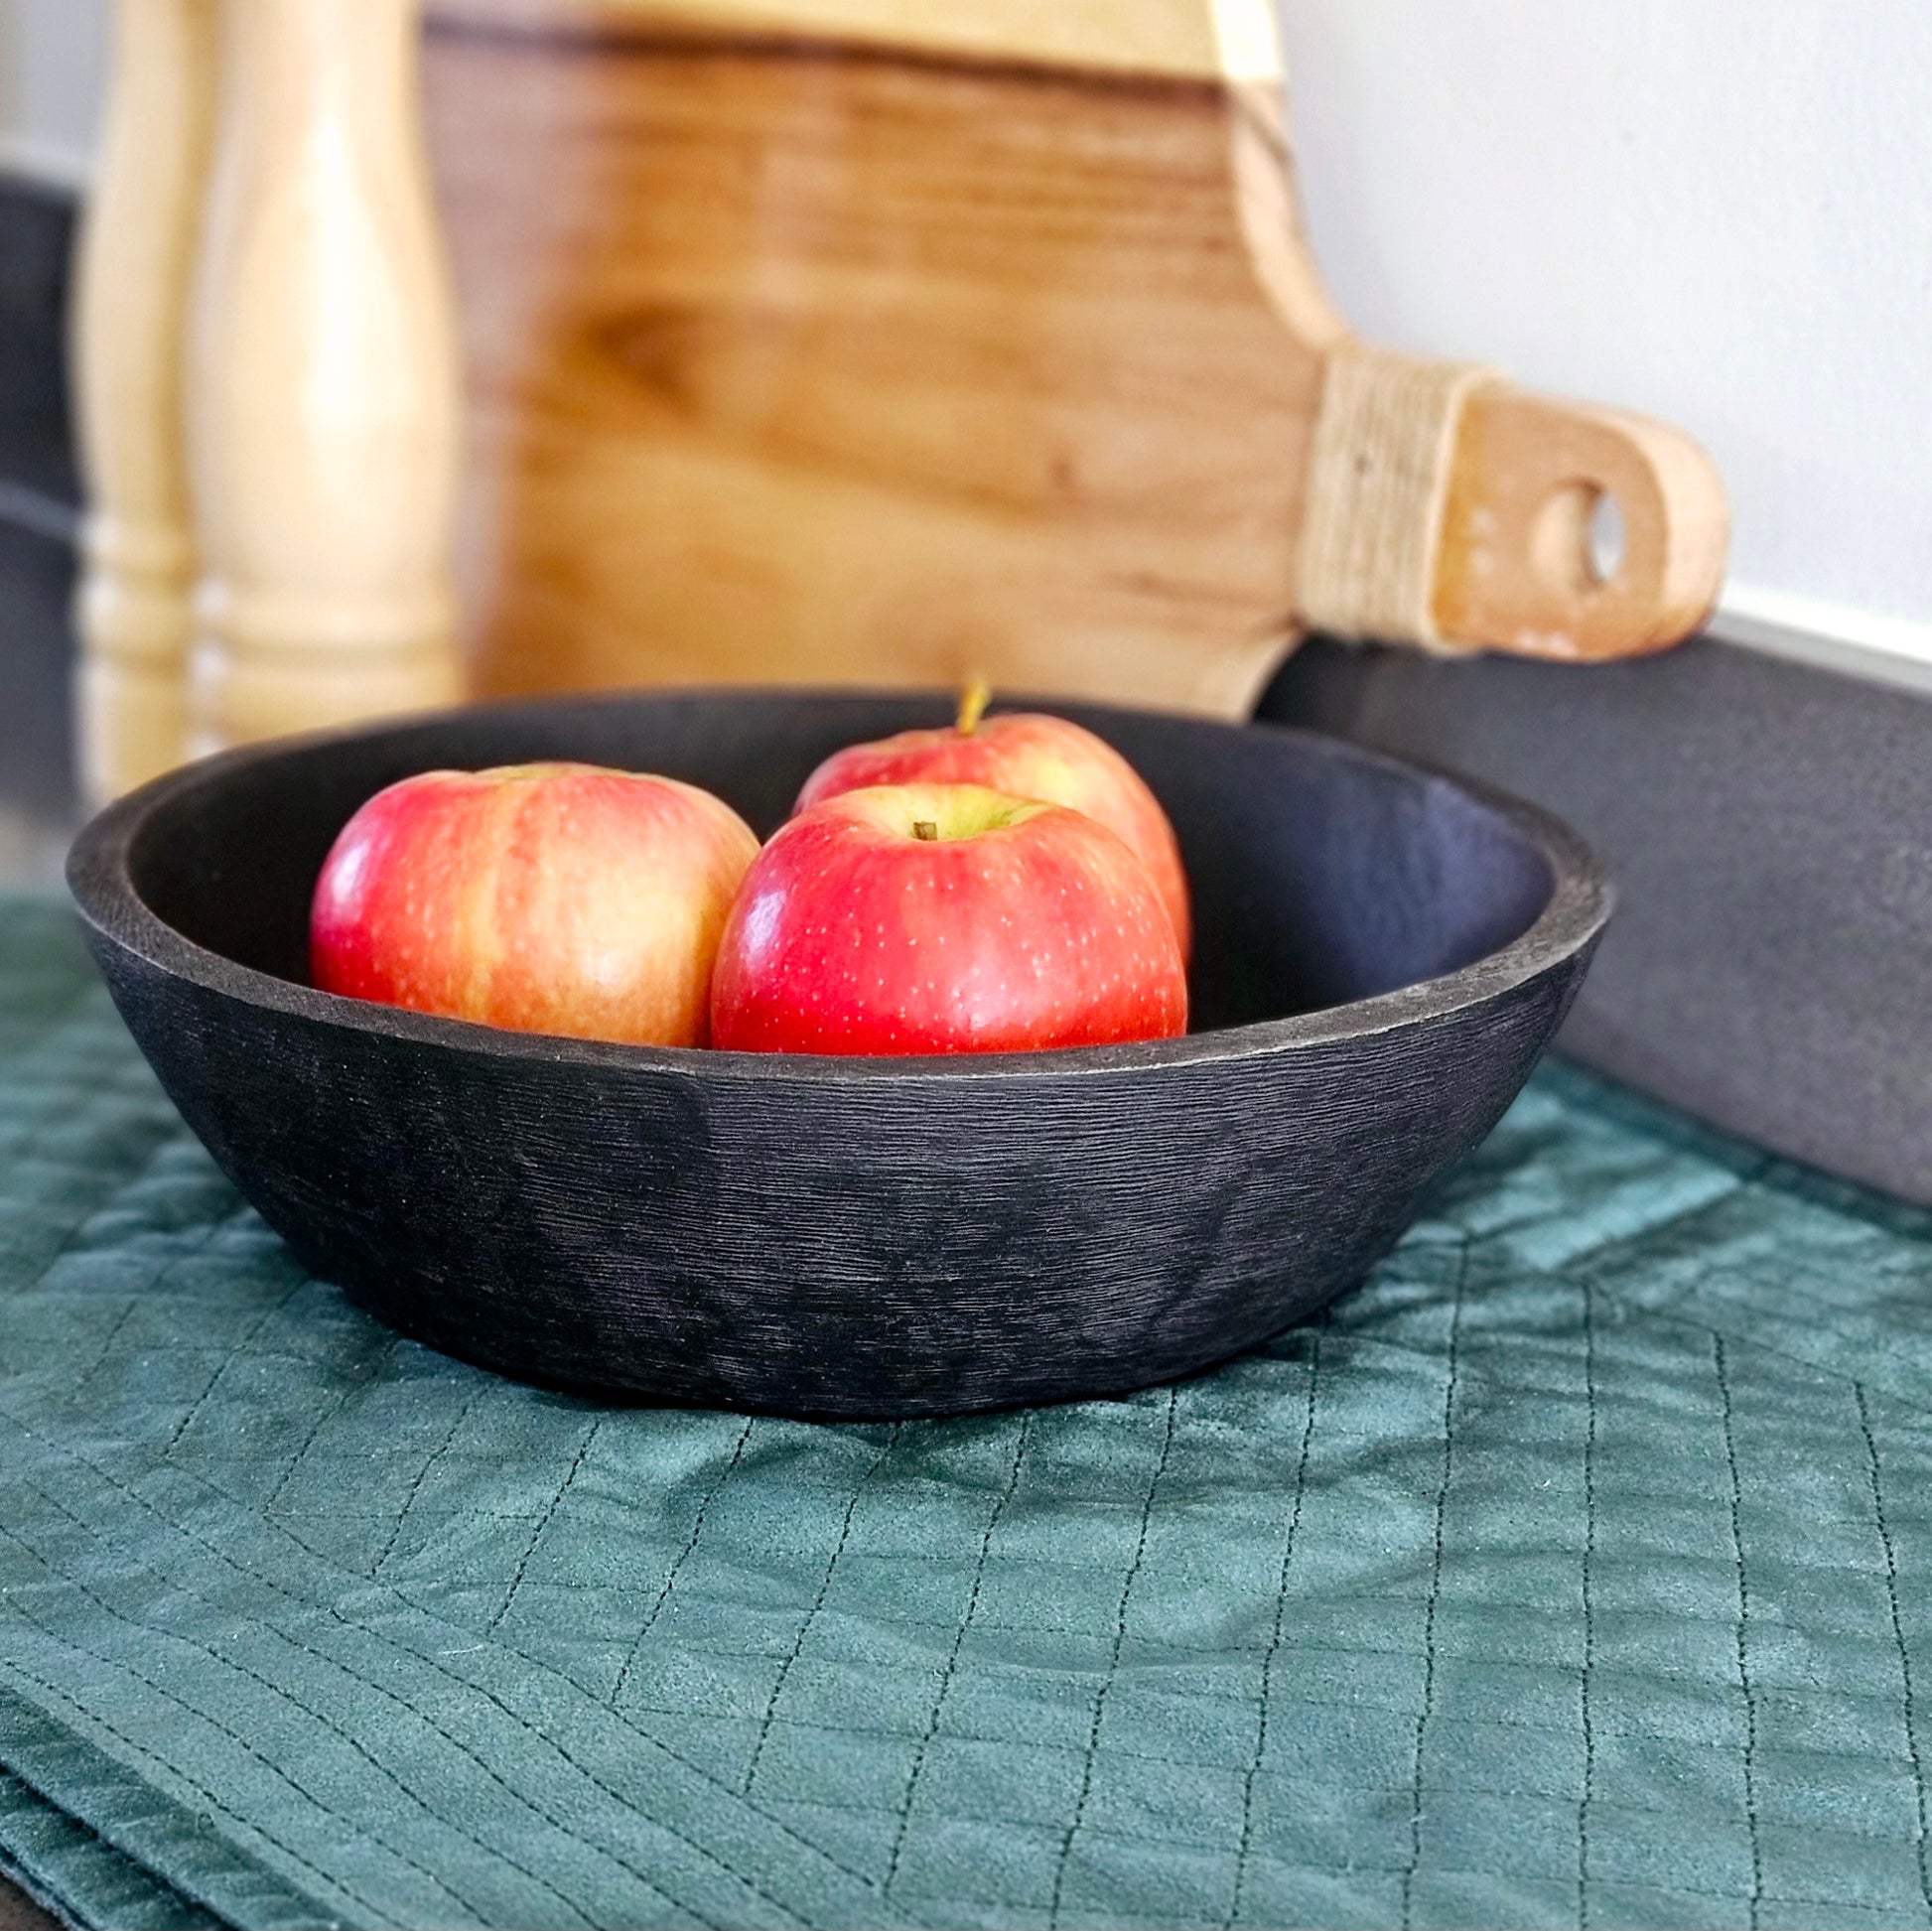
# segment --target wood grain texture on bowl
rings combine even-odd
[[[1130,757],[1175,820],[1196,893],[1195,1034],[1138,1045],[959,1058],[862,1060],[631,1047],[498,1032],[321,994],[302,984],[309,893],[335,833],[366,795],[413,770],[566,758],[650,768],[711,786],[762,830],[780,821],[804,776],[836,746],[944,720],[946,700],[772,693],[515,704],[223,756],[157,782],[97,818],[76,845],[69,874],[110,990],[169,1092],[221,1166],[306,1265],[404,1329],[462,1356],[537,1382],[822,1417],[941,1414],[1127,1390],[1200,1367],[1255,1343],[1345,1290],[1400,1235],[1428,1183],[1494,1124],[1565,1013],[1608,910],[1608,888],[1575,837],[1532,809],[1301,733],[1085,708],[1071,713]]]

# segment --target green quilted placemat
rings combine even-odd
[[[837,1428],[605,1407],[513,1386],[397,1338],[303,1273],[215,1172],[154,1086],[56,907],[0,903],[0,1859],[86,1923],[277,1926],[1879,1926],[1932,1924],[1925,1838],[1932,1607],[1932,1221],[1756,1156],[1563,1069],[1546,1071],[1374,1278],[1323,1319],[1217,1373],[1131,1399],[958,1423]]]

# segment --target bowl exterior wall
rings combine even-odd
[[[1002,1074],[983,1063],[894,1080],[823,1081],[509,1055],[275,1011],[169,972],[96,927],[89,934],[117,1004],[173,1100],[236,1185],[309,1267],[399,1327],[447,1351],[527,1380],[626,1396],[832,1418],[923,1417],[1126,1391],[1198,1369],[1256,1343],[1351,1287],[1400,1234],[1429,1183],[1494,1126],[1560,1023],[1587,965],[1588,944],[1477,1004],[1356,1036],[1176,1065]]]

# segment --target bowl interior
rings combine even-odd
[[[1387,992],[1470,965],[1525,933],[1550,902],[1556,880],[1547,852],[1516,815],[1446,780],[1304,733],[1047,704],[1100,733],[1137,766],[1174,819],[1196,900],[1193,1031],[1278,1019]],[[156,916],[199,945],[248,967],[306,985],[308,904],[320,867],[339,829],[380,787],[421,770],[566,759],[664,772],[718,791],[764,836],[782,821],[807,774],[831,751],[899,729],[947,722],[951,702],[937,697],[712,693],[489,707],[238,757],[182,783],[145,816],[128,854],[133,889]]]

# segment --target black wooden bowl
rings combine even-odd
[[[97,817],[74,846],[69,877],[114,1000],[170,1094],[219,1164],[306,1265],[402,1329],[490,1368],[551,1385],[820,1417],[936,1415],[1128,1390],[1194,1370],[1261,1340],[1353,1285],[1402,1232],[1428,1182],[1483,1137],[1516,1093],[1569,1006],[1609,908],[1599,866],[1572,832],[1524,804],[1304,733],[1065,706],[1137,764],[1173,815],[1196,892],[1195,1033],[1153,1045],[958,1058],[841,1059],[641,1048],[505,1033],[321,994],[305,984],[307,905],[322,859],[343,822],[375,789],[417,770],[563,758],[665,772],[711,786],[768,832],[818,759],[840,746],[947,717],[946,701],[901,697],[703,693],[498,706],[229,754],[162,778]]]

